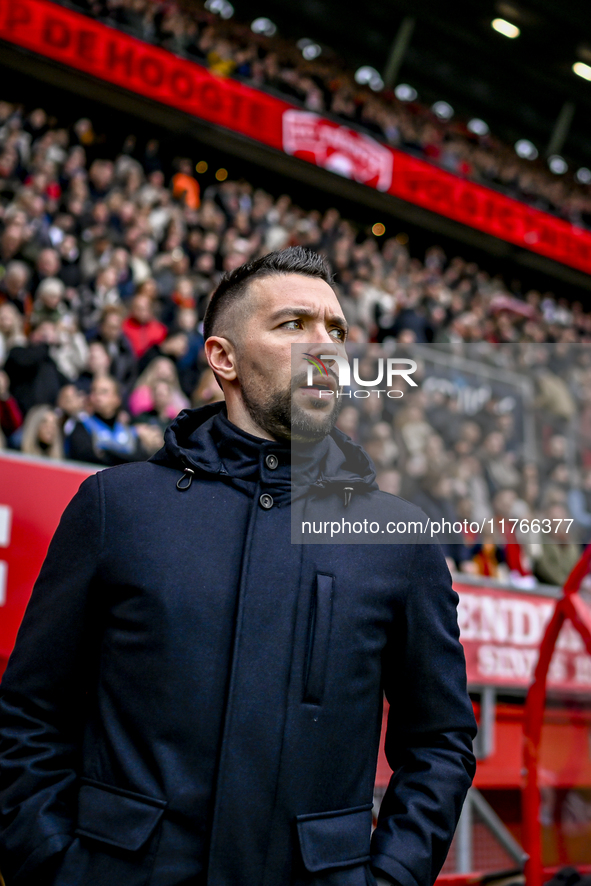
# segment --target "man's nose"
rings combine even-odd
[[[329,335],[327,338],[321,341],[317,340],[307,346],[307,352],[309,356],[316,357],[320,357],[323,355],[333,355],[337,356],[342,353],[342,348],[340,351],[337,344]]]
[[[311,345],[323,348],[325,353],[339,353],[339,344],[326,328],[324,324],[315,324],[313,331],[310,334],[309,340]]]

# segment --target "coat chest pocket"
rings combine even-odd
[[[329,654],[331,628],[334,592],[334,576],[320,573],[317,575],[312,597],[308,630],[308,637],[307,654],[304,675],[304,702],[318,705],[322,703],[326,678],[326,672]]]

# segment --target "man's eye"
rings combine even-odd
[[[285,322],[281,324],[282,327],[295,328],[299,328],[301,325],[301,321],[297,319],[293,319],[295,320],[290,320]]]
[[[346,338],[346,332],[344,329],[340,328],[333,328],[335,329],[331,330],[331,335],[332,335],[336,338],[341,341],[344,341]]]

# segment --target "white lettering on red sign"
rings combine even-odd
[[[364,184],[370,184],[382,191],[387,191],[392,183],[393,155],[391,151],[371,137],[324,119],[312,112],[290,109],[283,113],[283,148],[286,153],[296,155],[301,152],[313,156],[317,165],[348,178]]]
[[[552,603],[542,603],[514,598],[503,598],[485,595],[479,596],[463,592],[460,596],[458,616],[462,639],[468,641],[507,643],[518,646],[538,646],[553,609]]]
[[[10,540],[12,511],[11,507],[4,505],[0,505],[0,547],[8,547]],[[0,560],[0,606],[5,605],[7,597],[7,585],[8,565],[6,561]]]
[[[523,599],[516,595],[504,596],[483,592],[469,592],[460,589],[458,612],[461,640],[466,650],[470,682],[491,682],[497,685],[522,685],[526,687],[531,683],[538,659],[539,649],[545,630],[554,610],[554,602],[544,598]],[[584,688],[591,687],[591,658],[586,653],[584,643],[579,633],[570,622],[566,621],[561,629],[548,673],[548,682],[554,685],[567,684]]]

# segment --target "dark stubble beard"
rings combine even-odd
[[[249,414],[255,424],[276,439],[290,439],[303,442],[316,442],[325,438],[333,429],[342,407],[342,398],[333,394],[330,399],[331,408],[327,409],[327,399],[311,399],[311,408],[318,411],[316,418],[294,402],[293,395],[298,388],[307,383],[307,372],[293,378],[289,389],[264,394],[247,383],[242,382],[241,387],[242,398]]]

